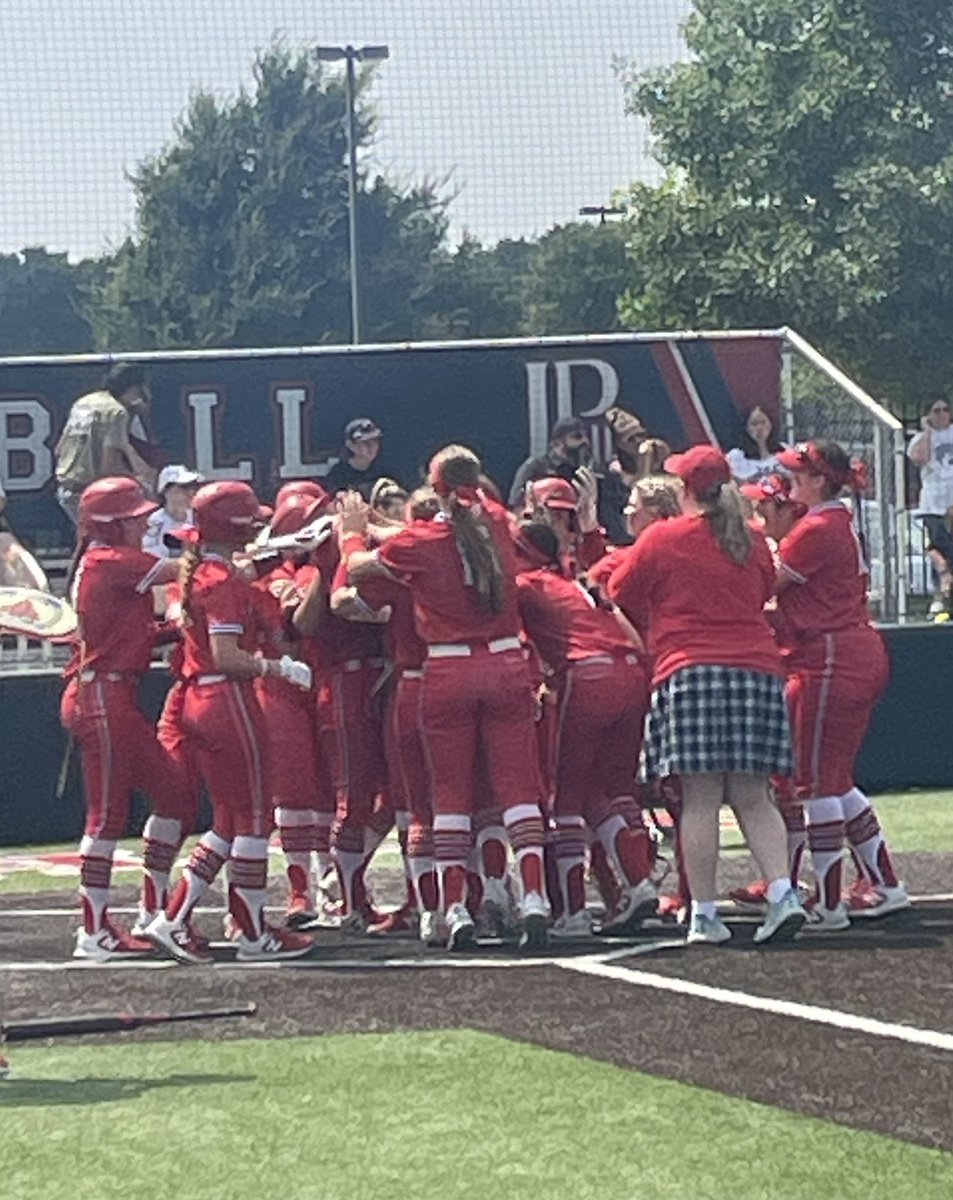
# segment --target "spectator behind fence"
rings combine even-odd
[[[526,495],[526,485],[542,478],[559,477],[571,482],[578,467],[588,464],[591,456],[591,447],[585,425],[579,417],[565,417],[556,422],[551,431],[548,449],[544,454],[530,457],[524,461],[515,474],[510,490],[508,503],[509,507],[517,511],[522,511]]]
[[[202,475],[182,465],[170,465],[163,468],[159,475],[156,488],[157,497],[160,505],[149,517],[142,543],[142,549],[161,558],[178,557],[181,551],[181,542],[174,536],[175,532],[192,521],[192,501],[196,491],[203,481]]]
[[[938,539],[943,537],[944,516],[953,503],[953,428],[949,401],[944,396],[936,395],[930,399],[921,422],[921,431],[913,437],[907,451],[908,458],[919,468],[921,485],[917,512],[925,529],[927,550]],[[939,577],[934,572],[934,598],[930,609],[931,615],[943,611],[945,606],[940,591]]]
[[[79,498],[85,488],[101,477],[133,476],[147,491],[155,482],[155,471],[135,447],[130,431],[131,421],[147,409],[149,394],[143,369],[139,364],[117,363],[105,375],[100,389],[82,396],[74,402],[55,449],[57,488],[57,499],[73,524],[77,523]]]
[[[660,474],[664,463],[671,453],[671,449],[665,441],[649,436],[640,419],[620,406],[608,409],[604,417],[612,438],[613,456],[599,480],[598,517],[610,543],[617,545],[629,544],[633,540],[627,524],[625,513],[633,486],[641,479]]]
[[[777,453],[785,447],[776,435],[770,418],[761,406],[755,406],[749,412],[739,446],[728,450],[727,457],[733,477],[740,482],[753,483],[778,471]]]
[[[393,477],[393,473],[382,460],[380,453],[383,435],[381,430],[371,418],[362,417],[351,420],[344,429],[342,457],[328,472],[323,485],[331,495],[350,490],[359,492],[365,501],[369,501],[372,489],[379,480]]]

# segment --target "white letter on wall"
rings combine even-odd
[[[193,439],[195,451],[195,469],[203,475],[206,481],[229,479],[249,481],[253,478],[253,463],[249,460],[241,460],[230,466],[219,467],[215,466],[216,452],[214,440],[213,412],[219,402],[219,395],[215,392],[188,392],[187,403],[193,411]]]
[[[39,401],[28,399],[0,401],[0,471],[8,491],[27,491],[40,489],[49,480],[53,469],[52,454],[46,442],[50,435],[51,425],[49,412]],[[29,456],[31,461],[29,474],[12,475],[10,468],[13,453]],[[29,432],[21,435],[11,435],[8,431],[10,417],[26,418],[29,422]]]

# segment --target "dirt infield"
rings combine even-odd
[[[116,967],[75,964],[68,958],[76,915],[57,910],[72,903],[68,892],[0,897],[0,993],[3,1018],[123,1009],[138,1012],[255,1001],[260,1011],[250,1020],[150,1029],[126,1036],[134,1038],[276,1036],[465,1026],[528,1041],[953,1151],[953,899],[920,900],[911,911],[833,935],[807,934],[791,946],[759,949],[751,941],[752,921],[737,919],[728,947],[686,949],[671,926],[649,925],[637,940],[556,947],[540,959],[526,959],[500,944],[483,943],[472,956],[450,959],[444,952],[423,950],[412,938],[345,939],[336,931],[321,931],[313,957],[296,963],[244,966],[232,964],[227,948],[213,967],[191,968],[156,961]],[[914,894],[953,893],[953,855],[897,855],[903,876]],[[729,864],[727,883],[746,876],[744,860]],[[206,929],[216,930],[216,918],[205,917]]]

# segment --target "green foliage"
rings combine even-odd
[[[337,73],[327,73],[305,53],[295,55],[279,47],[263,55],[257,63],[254,89],[226,102],[201,93],[193,100],[171,146],[142,166],[132,180],[137,194],[137,230],[115,256],[89,310],[100,344],[127,348],[299,344],[347,340],[350,323],[348,279],[346,104],[343,81]],[[366,338],[412,337],[414,312],[446,230],[442,206],[432,188],[420,185],[401,192],[380,178],[369,180],[361,169],[358,202],[363,290],[367,307]],[[356,121],[359,146],[370,139],[374,122],[360,94],[368,78],[360,79]]]
[[[618,315],[618,299],[632,279],[632,269],[626,258],[627,227],[620,223],[608,222],[604,224],[574,223],[555,227],[539,240],[526,281],[526,333],[560,335],[617,331],[623,328]]]
[[[952,365],[948,333],[953,314],[953,13],[947,0],[698,0],[685,28],[692,61],[629,78],[629,107],[649,120],[667,179],[657,188],[634,184],[627,196],[634,223],[630,251],[642,277],[631,285],[621,305],[622,317],[631,325],[717,327],[792,324],[857,373],[872,390],[912,404],[925,389],[946,387]]]
[[[92,265],[70,266],[66,254],[52,253],[42,248],[28,248],[17,254],[0,255],[0,354],[79,353],[93,349],[93,332],[81,311],[83,293],[91,278]]]

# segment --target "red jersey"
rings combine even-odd
[[[256,613],[260,632],[262,634],[260,648],[264,656],[270,658],[279,658],[282,653],[281,643],[285,633],[284,613],[281,600],[289,583],[293,583],[294,569],[293,564],[284,561],[252,583],[252,588]]]
[[[488,525],[499,556],[503,577],[503,605],[500,614],[494,614],[483,606],[469,576],[469,568],[456,540],[452,522],[442,517],[414,524],[383,544],[378,551],[379,560],[398,576],[408,582],[413,593],[417,630],[425,643],[484,643],[506,637],[517,637],[521,629],[516,597],[516,555],[507,512],[494,501],[488,499],[482,502],[482,515]]]
[[[781,541],[778,552],[782,569],[794,582],[778,594],[779,626],[788,645],[808,640],[824,634],[868,625],[871,621],[867,605],[868,570],[849,510],[837,500],[822,504],[808,512]]]
[[[209,637],[214,634],[230,634],[237,636],[239,648],[253,654],[259,646],[264,631],[257,607],[260,602],[251,584],[243,578],[229,562],[216,555],[208,555],[198,564],[193,577],[190,604],[183,631],[183,678],[190,679],[202,675],[221,674],[212,657]]]
[[[621,656],[635,651],[612,612],[597,606],[587,591],[577,581],[566,578],[550,566],[520,571],[517,578],[519,611],[525,631],[544,662],[555,672],[561,671],[571,662],[599,655]]]
[[[400,580],[379,574],[362,581],[358,589],[360,597],[371,607],[378,610],[389,604],[392,610],[390,619],[382,628],[388,653],[397,671],[421,668],[427,656],[427,646],[417,632],[413,594],[410,588]]]
[[[108,672],[144,672],[148,667],[152,651],[154,631],[152,586],[156,575],[165,562],[135,547],[92,543],[82,556],[73,585],[73,602],[79,617],[80,645],[66,673],[87,669]]]
[[[588,567],[586,574],[589,581],[594,585],[605,591],[610,577],[615,570],[622,565],[631,549],[632,545],[627,545],[613,548]]]
[[[609,577],[608,594],[646,637],[655,662],[653,680],[656,685],[678,670],[689,665],[721,665],[782,675],[780,655],[763,607],[774,591],[774,567],[764,534],[750,526],[751,549],[744,563],[736,563],[718,547],[707,520],[700,516],[680,516],[650,525],[627,552],[624,563]]]
[[[317,676],[321,675],[350,660],[366,660],[382,657],[382,635],[379,625],[352,622],[339,617],[327,610],[327,598],[320,626],[315,634],[302,639],[302,654]],[[294,580],[303,596],[314,579],[318,575],[326,582],[329,599],[340,562],[340,554],[336,536],[332,537],[317,548],[314,556],[315,562],[299,568]]]

